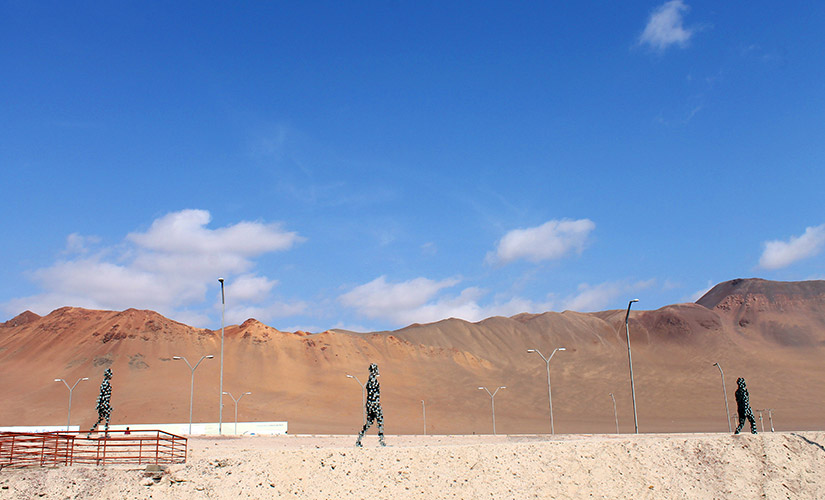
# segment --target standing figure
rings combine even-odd
[[[356,444],[357,447],[362,447],[361,441],[367,430],[375,420],[378,424],[378,429],[379,441],[381,446],[386,446],[384,439],[383,426],[383,414],[380,402],[380,390],[377,378],[380,375],[377,364],[373,363],[369,366],[369,377],[365,387],[367,392],[366,403],[366,422],[359,434]]]
[[[749,395],[744,378],[741,377],[737,379],[738,388],[735,393],[739,418],[739,423],[734,434],[739,434],[747,418],[749,420],[752,434],[757,434],[755,419],[749,403]]]
[[[101,421],[105,419],[105,430],[107,437],[112,409],[110,402],[112,389],[111,387],[110,380],[112,376],[112,370],[107,368],[104,372],[104,377],[100,389],[100,393],[97,400],[96,407],[98,414],[98,420],[92,427],[89,432],[88,436],[96,430]]]

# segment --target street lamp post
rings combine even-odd
[[[614,416],[616,427],[616,433],[619,434],[619,429],[617,413],[616,406],[615,398],[613,394],[614,393],[609,393],[613,403]]]
[[[763,412],[764,411],[766,410],[758,409],[753,410],[759,413],[759,419],[761,428],[761,432],[765,433],[764,432]]]
[[[628,356],[630,376],[634,419],[635,433],[638,434],[638,427],[637,412],[634,380],[633,373],[631,349],[629,330],[629,314],[632,303],[640,301],[638,299],[633,299],[629,301],[625,320],[627,341]]]
[[[421,401],[422,405],[423,424],[424,426],[424,434],[426,437],[427,433],[426,416],[426,414],[425,401],[423,400]]]
[[[485,390],[489,394],[491,398],[492,412],[492,416],[493,432],[495,436],[496,434],[495,413],[495,409],[494,398],[498,391],[507,387],[505,386],[500,386],[492,393],[485,387],[478,387],[479,390]]]
[[[235,399],[233,395],[228,392],[224,392],[221,394],[228,395],[232,398],[235,408],[235,417],[234,434],[237,435],[237,414],[238,402],[246,395],[251,395],[251,392],[246,392],[242,394],[239,398]]]
[[[71,408],[72,400],[72,394],[74,389],[80,381],[88,380],[88,377],[84,377],[79,379],[70,387],[67,382],[63,379],[55,379],[54,382],[63,382],[69,390],[68,410],[67,429],[67,433],[70,429]]]
[[[222,435],[222,419],[223,399],[222,397],[223,393],[222,386],[223,388],[224,356],[224,351],[225,311],[225,303],[224,282],[224,278],[218,278],[221,288],[222,311],[221,318],[221,339],[220,362],[219,402],[219,435]]]
[[[559,348],[555,348],[549,357],[545,357],[539,350],[535,349],[528,349],[527,353],[535,353],[539,354],[546,364],[547,374],[548,392],[549,406],[550,412],[551,434],[554,434],[554,420],[553,415],[552,396],[550,378],[550,361],[557,351],[565,351],[567,348],[561,347]]]
[[[190,369],[191,373],[190,384],[190,398],[189,421],[189,434],[192,435],[192,417],[193,399],[194,377],[194,373],[197,368],[204,359],[211,359],[215,357],[212,355],[203,355],[200,359],[195,365],[194,367],[190,364],[186,358],[181,356],[173,356],[173,360],[183,360],[187,365]]]
[[[727,420],[729,428],[729,432],[732,432],[732,428],[731,424],[730,415],[727,397],[725,381],[724,377],[724,373],[721,366],[717,361],[713,365],[719,369],[721,375],[725,405]]]
[[[771,432],[775,432],[772,420],[772,413],[773,409],[772,408],[768,408],[764,410],[768,412],[770,427]]]
[[[365,426],[366,424],[366,394],[365,385],[361,383],[359,379],[355,375],[347,374],[346,376],[353,379],[361,386],[362,390],[362,400],[363,416],[363,420]]]

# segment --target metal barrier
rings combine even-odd
[[[75,465],[154,464],[164,464],[185,463],[187,454],[187,438],[160,431],[145,431],[135,432],[111,430],[107,433],[95,433],[90,436],[85,432],[18,433],[10,432],[0,432],[0,468],[9,467]]]

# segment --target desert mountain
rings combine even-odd
[[[379,363],[387,433],[423,433],[422,404],[425,400],[428,433],[491,433],[491,398],[477,387],[506,387],[494,398],[498,433],[550,432],[546,363],[531,348],[548,355],[561,346],[550,362],[555,430],[560,433],[597,433],[616,432],[611,394],[615,396],[620,430],[634,431],[623,309],[584,314],[571,311],[489,318],[476,323],[453,319],[386,332],[283,332],[252,319],[225,329],[224,390],[236,396],[251,391],[238,405],[238,420],[288,421],[291,433],[356,433],[362,420],[361,388],[347,373],[366,381],[368,363]],[[720,283],[694,304],[676,304],[652,311],[632,311],[629,322],[640,432],[728,431],[718,362],[724,369],[729,407],[735,412],[733,395],[739,375],[747,379],[754,408],[771,408],[776,429],[822,429],[825,421],[825,281],[788,283],[748,279]],[[184,356],[193,365],[208,354],[194,373],[194,421],[218,421],[220,332],[194,328],[146,310],[100,311],[64,307],[42,317],[28,311],[0,325],[0,389],[5,404],[0,407],[0,425],[66,424],[68,391],[56,378],[64,378],[70,385],[83,376],[73,394],[72,424],[88,427],[95,421],[94,405],[104,368],[113,368],[113,424],[188,422],[191,371],[184,361],[172,357]],[[223,421],[234,421],[234,402],[225,396]]]

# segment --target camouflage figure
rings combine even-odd
[[[757,434],[755,419],[749,403],[749,395],[744,378],[741,377],[737,379],[738,388],[735,393],[739,418],[739,423],[735,431],[735,434],[739,434],[744,424],[746,419],[749,420],[752,434]]]
[[[384,440],[383,425],[383,414],[380,402],[380,389],[377,377],[380,375],[377,364],[373,363],[369,367],[369,377],[365,387],[367,392],[366,407],[366,421],[357,439],[356,446],[361,447],[361,441],[366,432],[373,422],[377,421],[380,446],[387,446]]]
[[[97,400],[96,407],[98,414],[98,420],[91,428],[88,435],[95,431],[99,424],[105,419],[105,431],[107,436],[112,409],[110,402],[112,389],[111,387],[110,380],[112,376],[112,370],[107,368],[104,372],[104,377],[100,389],[100,393]]]

